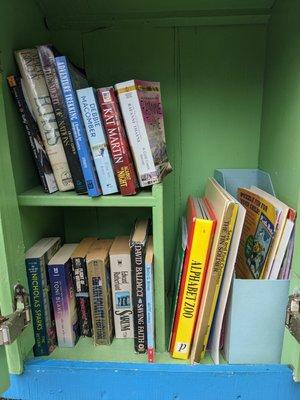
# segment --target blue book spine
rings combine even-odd
[[[107,146],[106,138],[104,132],[103,126],[99,112],[93,88],[92,87],[77,90],[77,94],[81,111],[94,160],[96,168],[102,191],[104,195],[112,194],[118,192],[117,186],[110,156]]]
[[[48,265],[48,269],[50,281],[53,306],[54,310],[57,338],[59,347],[74,347],[79,337],[79,328],[77,316],[75,294],[72,279],[71,265],[68,261],[65,265]]]
[[[60,56],[55,58],[56,65],[59,78],[65,101],[66,104],[74,138],[81,165],[89,196],[96,197],[101,194],[99,183],[96,173],[92,156],[80,110],[77,97],[73,85],[70,73],[68,66],[68,62],[65,56]]]
[[[153,280],[153,263],[146,260],[145,263],[145,282],[146,304],[146,315],[147,337],[147,357],[149,362],[154,362],[154,349],[155,345],[154,332],[154,303]]]
[[[26,267],[29,289],[31,305],[33,323],[35,339],[34,352],[35,356],[49,355],[52,350],[54,349],[56,340],[55,330],[51,315],[49,293],[43,270],[40,259],[26,259]]]

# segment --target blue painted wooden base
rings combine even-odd
[[[222,365],[218,366],[210,365],[199,365],[195,366],[181,365],[163,365],[87,362],[61,361],[53,360],[49,361],[33,360],[26,363],[24,374],[19,376],[11,376],[11,387],[3,396],[9,398],[27,400],[114,400],[201,400],[239,400],[269,400],[300,400],[300,384],[293,383],[291,370],[287,366],[275,365]]]

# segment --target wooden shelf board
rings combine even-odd
[[[65,192],[58,192],[51,194],[46,194],[41,187],[35,187],[18,195],[18,202],[19,206],[33,206],[37,207],[42,206],[56,206],[93,207],[153,207],[155,204],[155,198],[151,190],[145,190],[138,193],[137,195],[131,196],[111,195],[92,198],[87,195],[78,195],[75,191]]]
[[[134,354],[134,346],[133,339],[114,339],[112,345],[106,345],[94,346],[92,338],[81,337],[74,348],[56,348],[48,357],[39,357],[35,359],[56,360],[70,360],[89,361],[112,362],[122,362],[147,363],[147,358],[146,354]],[[161,353],[156,353],[155,358],[155,363],[166,364],[180,364],[182,365],[189,364],[189,360],[179,360],[172,358],[168,352]],[[213,364],[211,357],[208,354],[203,361],[203,364]]]

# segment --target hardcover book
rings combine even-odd
[[[112,343],[114,333],[113,314],[113,309],[111,295],[110,267],[109,260],[109,251],[112,244],[112,240],[104,240],[98,239],[93,245],[87,255],[87,263],[89,286],[89,290],[91,302],[94,341],[95,345],[107,345]]]
[[[72,268],[72,272],[74,284],[77,308],[79,323],[79,328],[81,336],[85,336],[92,337],[92,327],[91,312],[89,295],[88,280],[86,261],[86,257],[89,250],[93,244],[97,239],[92,237],[87,237],[81,241],[74,251],[71,256]]]
[[[135,351],[138,353],[145,353],[147,349],[146,303],[145,282],[145,253],[149,227],[149,220],[138,220],[136,223],[132,233],[130,241],[131,253],[132,277],[132,293],[134,317],[134,341]]]
[[[48,263],[48,267],[51,289],[52,301],[54,310],[57,338],[59,347],[74,347],[79,337],[79,331],[74,288],[72,277],[71,259],[70,258],[78,244],[65,244],[54,256]]]
[[[155,342],[155,317],[154,312],[155,308],[154,301],[154,279],[153,248],[153,238],[149,237],[147,244],[146,250],[145,263],[145,279],[146,301],[147,329],[147,354],[148,362],[152,363],[154,362]]]
[[[178,299],[171,344],[171,353],[174,358],[185,359],[189,357],[200,302],[205,279],[216,222],[214,214],[210,207],[201,199],[193,198],[189,196],[187,204],[187,211],[186,215],[187,223],[187,244]]]
[[[98,107],[93,87],[77,90],[77,94],[81,111],[83,118],[95,165],[103,195],[113,194],[118,192],[118,190],[110,157],[108,150],[105,136],[101,118],[99,114]]]
[[[37,47],[39,56],[52,104],[59,130],[61,138],[76,191],[79,194],[86,193],[86,187],[78,155],[72,133],[72,130],[66,106],[64,100],[57,73],[55,61],[55,57],[58,53],[52,45],[43,45]]]
[[[48,155],[47,154],[38,126],[27,105],[23,91],[21,78],[13,75],[7,77],[8,83],[15,101],[18,107],[30,144],[36,165],[42,184],[43,188],[46,193],[52,193],[57,191],[58,189],[53,172]]]
[[[50,297],[49,277],[47,270],[47,264],[52,257],[59,249],[61,245],[61,239],[58,237],[52,237],[39,240],[37,243],[26,252],[25,257],[26,269],[28,282],[32,316],[35,339],[35,344],[33,348],[34,354],[36,356],[48,355],[52,352],[56,345],[56,333],[52,303]]]
[[[121,109],[137,172],[139,181],[141,187],[147,186],[161,182],[164,176],[171,172],[172,168],[168,160],[166,145],[164,126],[163,113],[160,90],[160,84],[157,82],[153,82],[137,80],[132,80],[125,82],[116,84],[115,87],[117,91]]]
[[[25,49],[14,52],[16,59],[23,81],[25,98],[28,97],[28,106],[32,111],[39,128],[47,154],[48,154],[55,178],[57,184],[60,191],[66,191],[74,189],[74,187],[67,160],[62,143],[48,90],[46,84],[41,64],[39,58],[38,53],[36,49]]]
[[[74,138],[81,165],[89,196],[96,197],[101,194],[98,178],[96,172],[94,163],[88,141],[87,136],[82,118],[78,101],[75,89],[80,83],[80,87],[88,86],[88,83],[80,76],[78,74],[72,73],[72,69],[65,56],[55,57],[56,65],[60,82],[72,129],[73,137]],[[78,83],[75,86],[75,79]]]
[[[129,236],[124,236],[120,237],[116,237],[110,250],[110,265],[112,289],[112,293],[114,316],[114,321],[116,338],[134,338],[133,319],[132,296],[131,271],[131,262],[129,242]]]
[[[132,195],[136,194],[138,185],[136,175],[130,150],[121,115],[119,108],[118,101],[113,87],[102,88],[97,89],[98,100],[111,154],[114,168],[117,178],[121,194],[124,195]]]

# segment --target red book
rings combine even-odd
[[[119,185],[120,191],[122,195],[135,195],[138,187],[136,174],[127,138],[121,117],[118,101],[113,87],[108,87],[97,89],[98,100],[104,125],[110,149],[114,168]]]

